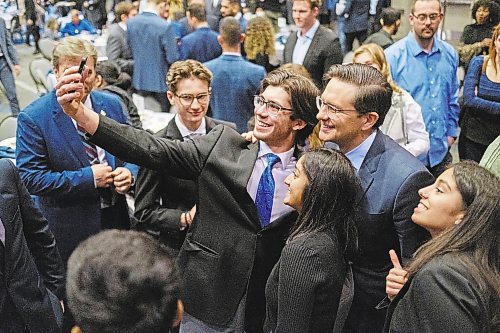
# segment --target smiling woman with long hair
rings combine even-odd
[[[419,190],[421,199],[412,216],[412,220],[429,231],[433,238],[417,251],[414,259],[404,271],[397,262],[387,278],[387,289],[389,298],[395,296],[389,308],[384,332],[500,332],[500,269],[499,265],[500,197],[500,180],[490,172],[471,161],[456,163],[440,175],[434,184]]]
[[[305,153],[297,163],[294,173],[286,178],[285,182],[290,189],[283,202],[299,211],[299,216],[278,261],[268,279],[266,289],[266,320],[263,332],[283,333],[299,332],[332,332],[335,322],[349,259],[352,259],[356,246],[357,236],[354,222],[355,204],[358,197],[360,185],[355,171],[348,159],[341,152],[323,149]]]

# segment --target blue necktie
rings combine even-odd
[[[260,179],[257,190],[255,202],[257,209],[260,221],[261,226],[264,227],[269,224],[272,210],[275,187],[275,182],[271,171],[273,167],[276,163],[280,161],[279,156],[271,153],[266,154],[268,164],[266,168],[265,168]]]

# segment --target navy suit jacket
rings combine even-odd
[[[180,60],[193,59],[203,63],[219,57],[222,53],[221,47],[217,40],[218,34],[208,27],[201,27],[181,39],[179,46]]]
[[[145,12],[130,19],[127,23],[127,38],[132,54],[134,60],[133,87],[138,90],[160,93],[166,93],[167,87],[165,80],[167,72],[171,64],[179,59],[175,29],[173,25],[157,15],[149,12]]]
[[[345,33],[351,33],[368,29],[368,18],[369,14],[370,0],[346,0],[345,8],[342,14],[337,17],[344,22],[343,28]]]
[[[18,122],[16,148],[16,160],[22,179],[47,219],[56,238],[62,258],[66,261],[78,243],[101,230],[100,205],[100,198],[94,184],[94,179],[90,164],[81,139],[71,119],[62,110],[56,99],[55,90],[29,105],[18,117]],[[122,123],[126,123],[126,117],[122,110],[118,98],[102,92],[94,91],[90,95],[94,110]],[[125,163],[117,159],[113,155],[106,153],[107,163],[114,169],[120,166],[127,167],[135,177],[138,170],[137,166]],[[124,196],[115,194],[115,200],[125,200]]]
[[[357,224],[359,235],[359,254],[353,265],[355,288],[354,299],[348,321],[351,329],[361,332],[382,332],[385,316],[385,310],[375,310],[376,305],[385,297],[385,279],[392,265],[389,255],[389,250],[394,249],[404,265],[411,259],[413,254],[423,242],[430,238],[428,233],[411,220],[411,216],[420,199],[417,190],[432,183],[434,179],[421,162],[390,138],[378,130],[374,141],[363,161],[358,172],[364,193],[360,203],[361,209]]]
[[[253,96],[258,93],[261,80],[265,77],[266,73],[264,67],[248,62],[241,56],[223,54],[219,57],[204,64],[213,74],[212,85],[212,94],[210,104],[213,118],[227,121],[235,123],[240,133],[247,131],[247,123],[254,113]]]
[[[9,160],[3,158],[0,162],[0,174],[2,178],[0,185],[0,224],[5,230],[5,237],[4,244],[0,243],[4,256],[0,260],[4,262],[5,267],[0,275],[4,275],[0,285],[0,304],[15,307],[24,324],[28,327],[30,332],[58,332],[62,321],[62,311],[58,299],[62,299],[64,284],[64,267],[56,246],[54,237],[49,228],[47,221],[35,206],[28,192],[20,179],[17,169]],[[19,323],[9,322],[15,318],[6,318],[0,307],[0,331],[9,331],[12,324],[17,327]],[[4,309],[8,312],[13,309]],[[9,298],[5,303],[5,297]]]

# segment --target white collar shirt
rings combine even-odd
[[[313,26],[302,36],[301,33],[300,28],[297,32],[297,41],[293,51],[292,60],[293,63],[302,65],[309,48],[316,33],[320,26],[319,20],[316,20]]]

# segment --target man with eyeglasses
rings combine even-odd
[[[393,78],[397,85],[409,92],[421,108],[427,131],[430,137],[430,148],[428,154],[423,156],[421,160],[436,177],[453,161],[449,150],[458,135],[458,119],[459,109],[458,100],[459,86],[457,78],[458,55],[452,46],[435,36],[443,16],[439,0],[418,0],[413,2],[409,19],[412,29],[406,37],[389,47],[385,51]]]
[[[385,318],[385,309],[375,309],[385,296],[385,278],[392,267],[389,252],[392,248],[405,265],[416,250],[428,237],[427,232],[411,221],[411,216],[419,201],[418,189],[433,182],[433,178],[421,162],[378,129],[391,105],[392,89],[379,71],[367,65],[352,64],[350,65],[333,65],[325,76],[328,81],[325,90],[317,100],[318,113],[317,118],[321,124],[319,136],[322,141],[336,143],[357,170],[362,184],[364,194],[360,200],[360,210],[357,222],[359,237],[359,253],[353,265],[354,281],[354,298],[347,322],[345,332],[382,332]]]
[[[241,31],[239,22],[234,17],[224,17],[220,23],[220,33],[218,40],[223,52],[221,56],[203,64],[213,73],[212,88],[213,95],[210,104],[213,118],[236,123],[237,131],[241,133],[248,131],[247,123],[253,114],[252,96],[258,91],[261,80],[265,77],[266,73],[264,67],[251,63],[243,58],[241,54],[241,43],[243,42],[244,36]]]
[[[171,250],[173,254],[178,254],[185,237],[196,211],[195,205],[198,201],[198,185],[196,181],[177,178],[169,174],[156,171],[141,167],[139,171],[136,183],[135,202],[135,216],[138,220],[137,229],[144,231],[152,235]],[[167,98],[177,111],[172,121],[155,135],[162,138],[185,141],[207,133],[218,124],[223,123],[234,128],[234,124],[218,121],[206,116],[210,99],[210,84],[212,77],[210,71],[199,62],[192,60],[175,62],[170,68],[167,74],[167,84],[169,88],[167,92]]]
[[[319,92],[313,82],[300,75],[284,70],[273,71],[262,81],[257,105],[254,109],[255,119],[254,136],[261,141],[253,143],[247,141],[235,131],[225,126],[217,126],[206,135],[182,142],[159,138],[130,126],[124,126],[94,113],[75,101],[82,86],[73,80],[79,77],[77,66],[66,71],[66,76],[59,81],[56,89],[59,103],[66,113],[75,119],[91,136],[91,141],[112,151],[126,160],[134,161],[143,166],[179,177],[198,181],[198,199],[195,215],[179,254],[178,261],[184,283],[183,300],[186,312],[179,332],[262,332],[265,309],[264,291],[267,278],[278,259],[288,233],[297,216],[283,201],[287,191],[284,179],[293,172],[298,154],[297,146],[302,145],[316,124],[315,113],[315,99]],[[202,93],[194,90],[193,95]]]

